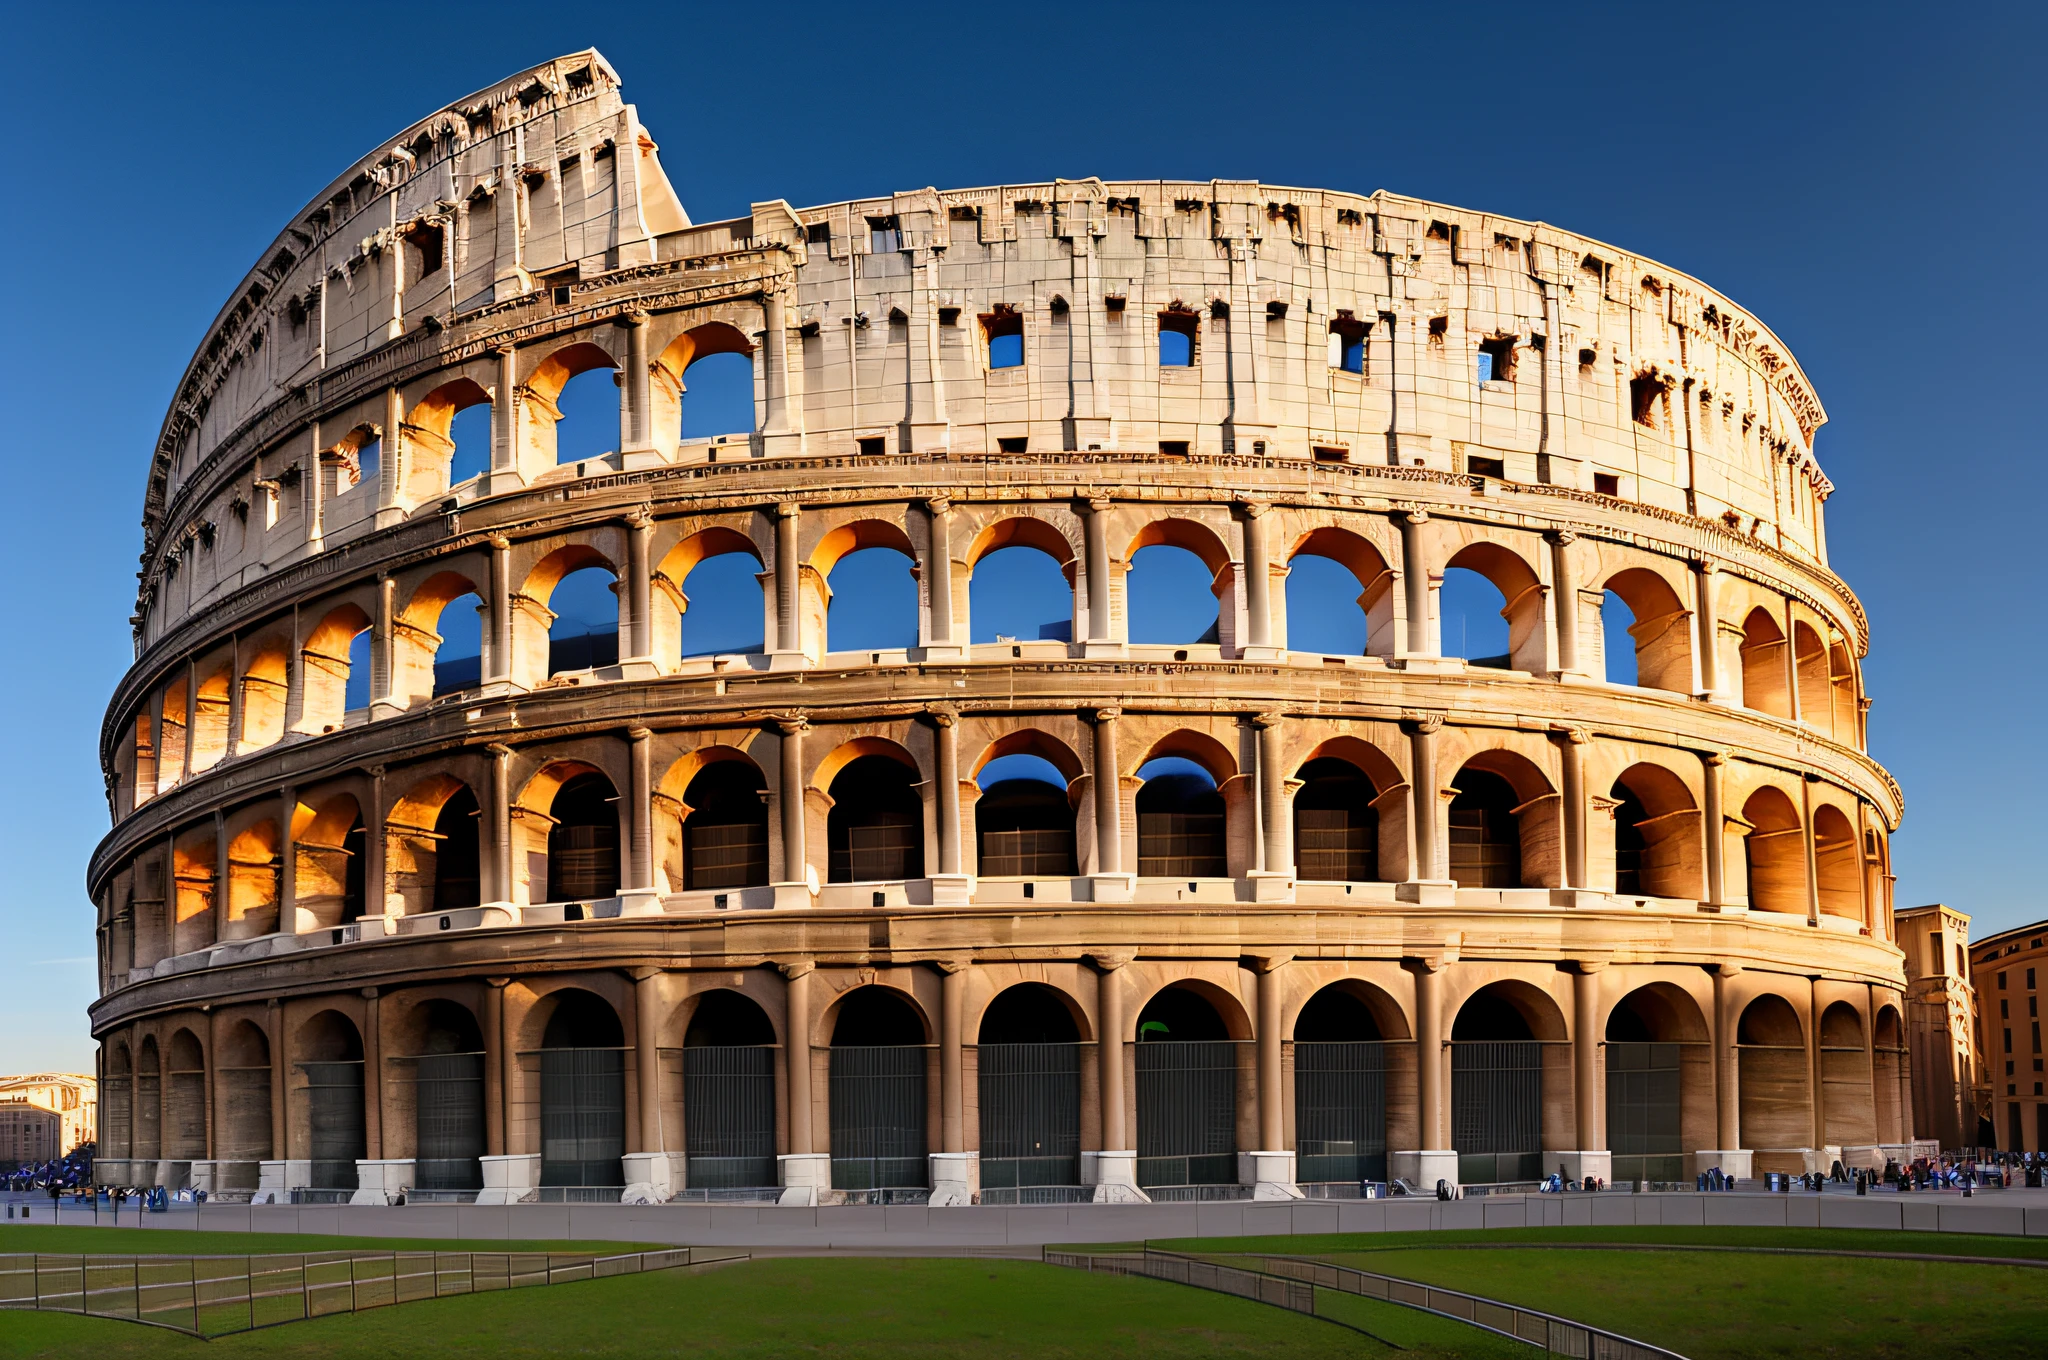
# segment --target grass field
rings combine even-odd
[[[1189,1239],[1154,1239],[1149,1245],[1165,1250],[1205,1252],[1267,1252],[1290,1255],[1322,1255],[1333,1252],[1397,1251],[1416,1247],[1499,1246],[1511,1244],[1604,1244],[1778,1248],[1812,1251],[1854,1252],[1859,1251],[2048,1260],[2048,1238],[1846,1229],[1653,1226],[1603,1226],[1296,1235]]]

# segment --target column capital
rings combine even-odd
[[[1403,731],[1412,736],[1433,734],[1441,729],[1445,716],[1439,712],[1409,712],[1402,715],[1400,722]]]
[[[374,986],[367,986],[360,989],[361,995],[366,999],[374,1000],[379,996],[379,989]]]
[[[489,986],[495,989],[501,989],[507,986],[513,978],[509,976],[489,976],[484,979]]]
[[[925,507],[928,513],[934,516],[942,516],[948,514],[952,508],[952,503],[949,497],[939,496],[925,499]]]
[[[1710,971],[1717,976],[1725,979],[1737,977],[1745,970],[1742,964],[1722,962],[1711,965]]]
[[[495,742],[487,744],[485,749],[492,754],[500,758],[509,758],[514,754],[513,749],[504,743]]]
[[[957,975],[970,967],[973,961],[970,955],[954,955],[931,958],[927,961],[945,976]]]
[[[1271,728],[1281,725],[1285,720],[1286,714],[1279,712],[1261,712],[1244,715],[1244,721],[1254,727],[1262,730]]]
[[[498,551],[509,551],[512,545],[509,539],[502,535],[493,535],[487,540],[490,547]]]
[[[634,309],[622,313],[614,318],[614,324],[623,328],[636,328],[648,324],[650,318],[648,313],[642,310]]]
[[[1113,705],[1104,705],[1084,709],[1091,721],[1098,724],[1113,723],[1122,716],[1121,708]]]
[[[1710,575],[1715,573],[1721,568],[1718,559],[1702,554],[1694,556],[1691,560],[1692,566],[1703,575]]]
[[[1404,523],[1414,526],[1418,526],[1428,522],[1431,517],[1428,511],[1420,508],[1407,510],[1401,513],[1401,517]]]
[[[1106,974],[1115,972],[1132,962],[1135,954],[1109,953],[1092,953],[1085,956],[1094,964],[1099,971]]]
[[[1082,498],[1091,512],[1098,514],[1108,511],[1113,503],[1110,497],[1095,493],[1086,493]]]
[[[1258,519],[1271,511],[1272,507],[1268,502],[1249,500],[1238,500],[1235,505],[1238,513],[1248,520]]]
[[[1589,976],[1599,973],[1608,967],[1610,960],[1606,958],[1582,958],[1574,961],[1574,967],[1577,974],[1583,976]]]
[[[1561,529],[1546,532],[1544,536],[1547,541],[1557,546],[1568,546],[1577,541],[1579,536],[1577,531],[1569,529]]]
[[[625,970],[626,974],[636,983],[645,982],[655,977],[663,975],[667,970],[656,966],[639,966]]]
[[[1590,740],[1590,735],[1587,729],[1563,724],[1553,724],[1548,729],[1549,735],[1563,739],[1566,744],[1577,746],[1587,744]]]
[[[1270,974],[1291,963],[1296,956],[1291,953],[1281,953],[1279,954],[1255,955],[1247,956],[1247,960],[1252,966],[1254,971],[1260,974]]]
[[[1722,767],[1728,762],[1729,754],[1726,749],[1715,748],[1701,751],[1698,754],[1703,763],[1710,767]]]
[[[774,509],[775,516],[780,519],[792,519],[798,517],[803,509],[800,502],[778,502]]]
[[[799,735],[809,729],[810,725],[807,715],[801,712],[770,718],[769,722],[778,732],[785,736]]]
[[[643,505],[628,511],[624,517],[624,523],[631,529],[637,532],[651,532],[654,526],[651,508]]]
[[[648,740],[653,734],[651,729],[641,726],[627,728],[625,734],[628,739],[636,743]]]
[[[952,727],[957,723],[959,716],[957,709],[949,705],[940,705],[936,704],[927,707],[924,714],[935,727],[943,729]]]
[[[794,980],[812,973],[815,969],[815,960],[804,959],[776,964],[777,968],[787,980]]]

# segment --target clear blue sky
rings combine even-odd
[[[697,220],[741,214],[757,198],[814,203],[897,190],[1078,177],[1239,177],[1365,192],[1378,187],[1556,224],[1622,244],[1709,281],[1764,319],[1797,354],[1831,414],[1818,455],[1839,489],[1827,508],[1833,562],[1863,597],[1874,625],[1872,746],[1905,785],[1909,817],[1896,845],[1900,905],[1942,899],[1974,914],[1979,934],[2044,916],[2031,812],[2044,749],[2038,490],[2045,159],[2037,128],[2048,9],[2033,5],[1224,6],[1054,8],[692,5],[439,8],[364,2],[342,7],[29,6],[10,20],[21,83],[1,227],[10,265],[0,370],[8,410],[0,547],[17,597],[1,676],[10,760],[0,835],[7,985],[0,993],[0,1069],[88,1065],[93,923],[81,873],[107,818],[94,751],[104,700],[126,664],[145,464],[173,386],[211,316],[274,233],[337,172],[408,122],[530,63],[594,45],[615,63]]]

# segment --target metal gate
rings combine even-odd
[[[1225,818],[1223,813],[1140,813],[1139,818],[1139,876],[1178,879],[1227,876],[1228,872],[1225,845]]]
[[[136,1075],[134,1085],[132,1158],[153,1161],[161,1156],[161,1079],[155,1072]]]
[[[1379,1181],[1386,1180],[1385,1103],[1385,1045],[1382,1041],[1295,1042],[1297,1179],[1304,1183]]]
[[[764,821],[717,825],[698,825],[694,819],[685,822],[687,890],[708,890],[740,888],[768,883],[767,829]]]
[[[486,1149],[483,1094],[484,1060],[483,1053],[429,1054],[416,1059],[416,1188],[426,1191],[473,1191],[482,1189],[480,1158]]]
[[[835,1189],[857,1190],[928,1186],[927,1133],[927,1049],[923,1046],[834,1046],[830,1051],[829,1101],[832,1184]]]
[[[775,1099],[772,1046],[693,1046],[683,1051],[686,1184],[693,1189],[715,1190],[771,1187],[778,1183],[775,1149]]]
[[[1235,1153],[1237,1073],[1236,1045],[1229,1041],[1154,1041],[1136,1045],[1137,1117],[1137,1180],[1140,1187],[1235,1184],[1238,1180]]]
[[[133,1143],[133,1104],[130,1078],[126,1076],[108,1077],[102,1084],[100,1157],[124,1160],[130,1156]]]
[[[1459,1177],[1462,1184],[1485,1184],[1536,1180],[1541,1176],[1542,1044],[1534,1041],[1454,1041],[1452,1045],[1452,1143],[1459,1155]]]
[[[353,1191],[359,1187],[357,1160],[367,1156],[365,1121],[364,1063],[360,1061],[304,1062],[310,1141],[309,1188],[318,1191]]]
[[[983,1190],[1079,1185],[1081,1046],[1073,1042],[983,1044],[979,1046],[980,1174]]]
[[[623,1191],[624,1184],[622,1163],[624,1132],[623,1051],[615,1048],[549,1048],[540,1051],[541,1082],[542,1186]]]
[[[1610,1041],[1606,1044],[1608,1133],[1613,1165],[1613,1180],[1680,1182],[1684,1173],[1681,1121],[1680,1044]]]

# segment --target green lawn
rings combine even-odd
[[[828,1357],[832,1360],[951,1360],[955,1357],[1174,1360],[1178,1357],[1258,1357],[1262,1360],[1497,1360],[1529,1354],[1462,1325],[1387,1306],[1344,1300],[1345,1318],[1400,1343],[1399,1352],[1341,1326],[1228,1296],[1150,1280],[1094,1275],[1025,1261],[839,1259],[771,1259],[691,1273],[678,1271],[414,1303],[199,1342],[177,1334],[116,1321],[22,1312],[0,1313],[0,1356],[92,1360],[255,1356],[318,1360],[405,1356],[511,1358],[546,1356]]]
[[[1336,1251],[1367,1252],[1406,1250],[1413,1247],[1500,1246],[1505,1244],[1588,1243],[1800,1249],[1804,1251],[1863,1251],[2048,1260],[2048,1238],[1880,1230],[1658,1226],[1632,1225],[1300,1235],[1187,1239],[1155,1239],[1149,1244],[1158,1249],[1212,1254],[1222,1252],[1266,1252],[1288,1255],[1324,1255]]]
[[[352,1250],[535,1251],[606,1254],[646,1250],[658,1244],[584,1241],[524,1241],[354,1237],[317,1234],[268,1234],[230,1231],[212,1232],[190,1230],[39,1225],[31,1224],[0,1224],[0,1254],[25,1252],[183,1255],[293,1253]]]

